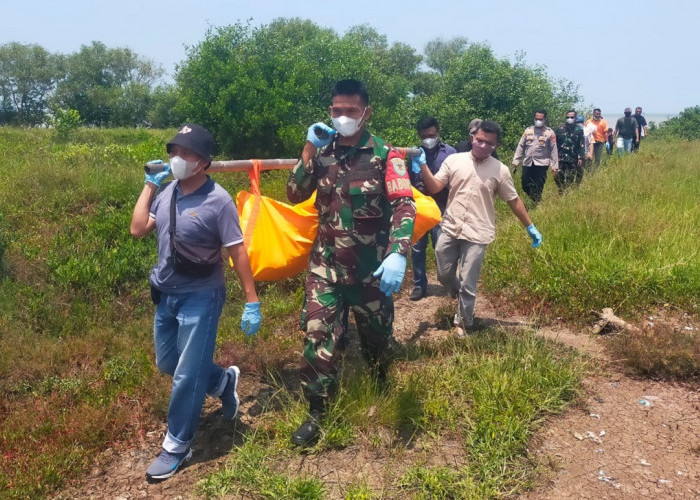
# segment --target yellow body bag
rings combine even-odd
[[[255,281],[272,281],[295,276],[307,268],[309,254],[317,232],[318,216],[314,203],[316,192],[306,201],[292,206],[261,195],[259,187],[260,163],[254,160],[254,168],[248,171],[251,181],[251,192],[241,191],[236,196],[237,209],[244,240]],[[416,219],[414,224],[413,243],[417,242],[425,233],[440,222],[441,213],[433,199],[422,194],[413,187],[413,194],[417,209]]]

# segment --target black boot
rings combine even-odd
[[[293,444],[304,447],[310,445],[318,438],[320,431],[320,422],[325,415],[325,398],[313,397],[310,401],[310,407],[309,416],[306,420],[292,435],[291,440]]]

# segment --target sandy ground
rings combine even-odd
[[[539,333],[585,352],[597,361],[598,371],[584,382],[584,396],[582,402],[561,415],[549,419],[536,434],[530,445],[530,453],[544,466],[539,486],[520,496],[524,499],[700,498],[700,392],[694,387],[630,378],[618,372],[606,357],[600,339],[587,333],[549,327],[538,329]],[[221,422],[218,401],[207,401],[193,451],[193,459],[171,479],[151,485],[145,481],[144,471],[160,449],[165,424],[144,434],[133,448],[119,451],[107,450],[96,462],[91,472],[82,482],[63,491],[56,498],[164,499],[197,497],[195,485],[207,474],[220,468],[231,448],[253,427],[260,402],[270,395],[270,387],[243,374],[239,387],[242,398],[241,416],[234,426]],[[322,459],[315,455],[300,456],[287,465],[290,471],[314,476],[327,483],[332,498],[343,498],[342,485],[357,477],[371,477],[370,485],[380,489],[388,470],[395,471],[416,460],[437,465],[463,464],[460,444],[446,440],[428,454],[417,444],[397,453],[389,446],[377,447],[361,441],[344,450],[324,452]],[[408,301],[409,286],[405,285],[396,302],[395,336],[399,342],[429,341],[449,336],[451,332],[435,327],[435,309],[453,303],[440,286],[430,284],[428,297],[416,302]],[[528,325],[527,318],[498,316],[483,297],[478,297],[476,313],[491,325],[507,328]]]

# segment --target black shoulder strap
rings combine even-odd
[[[173,189],[170,206],[170,222],[169,229],[170,243],[171,255],[175,246],[176,215],[176,207],[177,191],[177,187],[178,183],[173,182]]]

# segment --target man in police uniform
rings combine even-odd
[[[287,189],[288,200],[297,203],[307,199],[317,190],[315,205],[318,211],[318,230],[309,259],[302,327],[306,332],[301,369],[302,388],[310,404],[310,416],[292,435],[292,443],[303,446],[315,440],[319,432],[319,422],[325,412],[326,402],[337,386],[336,363],[340,353],[338,342],[343,334],[343,313],[349,305],[355,316],[363,354],[374,376],[381,381],[386,375],[386,348],[391,338],[394,308],[391,294],[399,290],[404,276],[407,255],[410,251],[416,207],[413,199],[409,176],[402,157],[382,140],[364,129],[372,113],[366,88],[360,81],[349,79],[337,82],[331,91],[332,103],[329,110],[335,129],[318,122],[309,128],[301,159],[290,174]]]
[[[545,183],[548,166],[555,175],[558,171],[558,154],[555,134],[553,130],[545,125],[547,113],[543,109],[534,113],[534,125],[527,128],[524,132],[517,147],[512,163],[514,174],[521,161],[523,166],[522,179],[522,188],[535,203],[539,203]]]
[[[576,126],[576,120],[577,116],[575,110],[569,110],[566,114],[566,122],[556,129],[556,140],[559,159],[559,171],[555,178],[560,194],[563,194],[566,188],[572,183],[580,184],[583,177],[583,163],[586,158],[584,132],[582,128]]]

